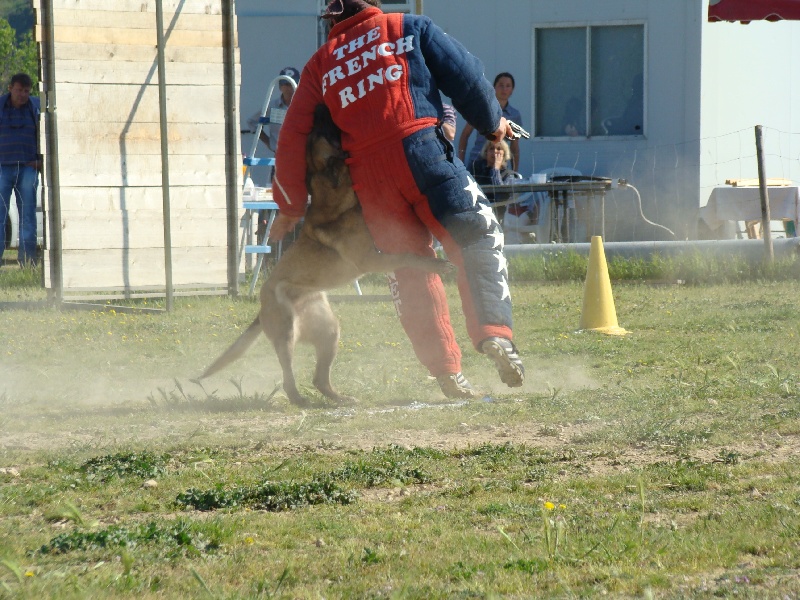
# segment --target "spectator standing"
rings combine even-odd
[[[39,97],[31,97],[32,80],[26,73],[19,73],[12,76],[8,93],[0,96],[0,233],[0,265],[5,247],[6,234],[5,230],[12,188],[15,193],[20,225],[18,261],[23,266],[36,264],[37,223],[36,214],[38,176],[41,163],[38,151],[38,127],[40,111]]]
[[[514,76],[507,72],[502,72],[495,76],[493,85],[496,97],[502,109],[503,117],[516,123],[522,127],[523,123],[520,111],[510,105],[509,100],[515,88]],[[458,149],[458,157],[468,166],[480,157],[480,153],[483,146],[483,141],[479,135],[473,142],[469,154],[466,153],[470,136],[474,130],[473,126],[467,123],[459,138]],[[513,139],[510,144],[513,162],[511,168],[517,172],[520,168],[520,160],[519,139]]]
[[[455,141],[456,129],[457,125],[456,112],[453,106],[444,102],[442,105],[443,109],[443,116],[441,125],[445,138],[452,143]]]
[[[342,134],[342,147],[347,152],[353,186],[362,206],[364,218],[379,250],[433,256],[432,235],[441,241],[450,260],[459,267],[457,280],[469,335],[475,348],[492,359],[503,382],[512,387],[522,386],[525,371],[513,344],[511,310],[502,232],[481,190],[460,161],[454,159],[452,147],[438,126],[443,116],[440,89],[481,134],[494,139],[513,135],[478,59],[425,16],[381,12],[379,0],[331,0],[324,16],[334,22],[327,41],[308,61],[282,129],[273,194],[281,210],[270,235],[277,240],[303,216],[307,201],[306,164],[294,158],[303,154],[317,104],[326,104]],[[400,269],[390,277],[390,287],[399,317],[419,359],[437,380],[443,393],[450,398],[471,398],[477,394],[461,372],[461,353],[451,324],[445,291],[439,276],[414,269]]]
[[[278,141],[280,130],[284,120],[286,112],[291,103],[295,89],[286,79],[280,79],[278,84],[280,93],[278,97],[271,100],[266,113],[269,122],[266,127],[263,127],[259,138],[274,154],[277,150]],[[286,67],[280,71],[279,76],[283,76],[291,78],[297,84],[300,79],[300,73],[295,67]],[[248,123],[253,131],[258,122],[259,113],[250,118]]]
[[[286,113],[290,105],[296,88],[286,79],[280,78],[278,84],[280,93],[277,98],[271,100],[266,113],[269,123],[261,129],[259,138],[273,153],[277,152],[280,130],[285,118]],[[256,235],[259,244],[265,235],[269,217],[269,211],[262,209],[259,213]],[[280,71],[279,76],[289,77],[297,84],[300,78],[300,72],[295,67],[285,67]],[[249,121],[250,129],[255,130],[260,114],[256,114]],[[275,168],[270,168],[270,183],[274,178]]]

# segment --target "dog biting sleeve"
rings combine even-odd
[[[331,30],[326,44],[319,48],[306,65],[281,130],[276,161],[276,185],[273,194],[282,211],[291,216],[302,216],[306,202],[305,144],[313,123],[313,113],[317,104],[324,103],[330,110],[333,120],[342,132],[342,147],[351,154],[401,140],[438,122],[442,113],[440,89],[452,99],[454,105],[479,132],[490,133],[498,127],[502,113],[492,86],[483,75],[483,65],[479,60],[425,16],[383,12],[376,8],[369,8],[335,25]]]

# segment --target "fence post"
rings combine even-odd
[[[164,31],[163,8],[163,0],[156,0],[157,56],[160,134],[161,148],[162,196],[164,251],[166,299],[166,311],[171,313],[173,305],[173,273],[171,231],[171,214],[168,137],[165,59],[166,45]]]
[[[761,125],[755,125],[755,132],[759,185],[761,208],[761,224],[763,237],[765,246],[766,258],[771,265],[774,261],[774,252],[771,234],[770,222],[771,222],[769,201],[766,176],[765,171],[763,149],[763,133]]]

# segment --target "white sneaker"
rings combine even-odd
[[[458,373],[441,375],[436,378],[441,390],[447,398],[454,399],[468,399],[475,398],[479,395],[469,383],[461,372]]]
[[[494,361],[502,382],[511,387],[522,387],[524,380],[524,375],[525,369],[512,342],[508,339],[496,337],[491,337],[483,341],[481,345],[481,351],[494,360]]]

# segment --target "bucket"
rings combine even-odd
[[[535,184],[543,183],[547,183],[547,174],[543,173],[533,173],[529,179],[529,183],[537,183]]]

